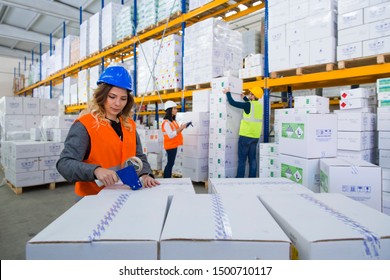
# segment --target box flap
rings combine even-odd
[[[116,194],[121,193],[135,193],[133,192],[140,193],[163,193],[171,195],[178,193],[186,193],[195,194],[195,191],[192,182],[190,178],[157,178],[156,180],[161,184],[152,188],[142,188],[134,192],[129,186],[121,184],[116,184],[112,186],[106,187],[100,191],[98,195]]]
[[[246,179],[238,178],[210,178],[209,193],[230,194],[241,194],[243,193],[248,194],[259,195],[275,193],[312,193],[312,191],[305,187],[286,178],[244,178]]]
[[[235,240],[254,241],[277,242],[290,242],[289,238],[284,233],[271,216],[255,196],[243,195],[221,195],[199,194],[195,196],[185,195],[177,195],[173,199],[161,237],[161,241],[172,240]]]
[[[31,243],[39,243],[84,242],[114,240],[151,240],[158,241],[162,228],[165,216],[167,204],[167,196],[154,196],[122,194],[115,195],[103,196],[86,196],[28,242]]]

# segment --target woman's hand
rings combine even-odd
[[[99,167],[94,170],[94,174],[95,176],[103,185],[108,186],[114,185],[115,183],[119,181],[119,179],[116,172],[112,170],[100,167]]]
[[[160,185],[160,183],[152,177],[147,174],[144,175],[140,177],[140,178],[143,185],[143,187],[148,188],[154,187],[158,185]]]

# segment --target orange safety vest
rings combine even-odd
[[[91,145],[89,157],[82,162],[93,164],[97,164],[104,168],[109,168],[118,170],[127,159],[136,155],[136,125],[133,120],[129,119],[132,130],[130,131],[124,127],[122,118],[120,117],[123,136],[123,141],[121,141],[115,131],[108,122],[100,122],[100,126],[97,126],[97,121],[91,114],[87,114],[78,119],[85,127],[90,137],[90,141]],[[94,182],[76,182],[75,187],[75,193],[80,196],[94,195],[100,192],[101,188]]]
[[[176,121],[170,122],[169,120],[165,119],[162,124],[162,130],[164,138],[164,149],[167,150],[173,149],[179,147],[177,146],[183,145],[183,137],[180,131],[175,137],[171,138],[170,139],[168,135],[164,128],[165,127],[165,123],[168,123],[173,131],[178,129],[180,127],[179,126]]]

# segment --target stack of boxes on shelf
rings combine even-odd
[[[233,99],[241,102],[242,84],[242,80],[235,77],[220,77],[212,80],[212,93],[210,96],[210,108],[214,109],[210,112],[209,149],[209,178],[231,178],[235,177],[237,173],[238,155],[238,141],[240,125],[240,121],[242,117],[242,110],[231,106],[222,90],[229,88]]]
[[[377,86],[378,102],[379,106],[377,109],[377,128],[379,132],[378,138],[379,158],[379,164],[382,168],[383,208],[383,212],[390,215],[390,144],[390,106],[390,78],[386,78],[382,79],[377,79]]]
[[[5,177],[16,187],[24,187],[55,182],[65,181],[57,171],[55,165],[63,148],[63,144],[69,128],[77,116],[63,115],[59,114],[58,99],[43,99],[23,97],[2,97],[0,101],[2,140],[1,150],[2,158],[2,164],[5,168]]]
[[[320,158],[329,157],[336,157],[337,151],[337,116],[334,114],[329,114],[329,99],[318,96],[308,96],[306,97],[300,97],[295,99],[295,110],[301,110],[296,113],[288,114],[284,114],[280,116],[279,157],[281,176],[303,185],[314,192],[320,192]]]
[[[217,19],[210,18],[201,22],[192,25],[186,29],[184,41],[184,49],[185,51],[183,60],[184,70],[184,85],[186,86],[211,82],[212,78],[223,76],[225,71],[237,72],[242,66],[242,35],[237,31],[230,30],[227,23]]]
[[[390,33],[387,27],[390,23],[390,2],[378,0],[362,1],[344,0],[346,1],[338,1],[338,9],[339,13],[338,20],[338,31],[339,37],[337,51],[337,60],[339,61],[382,54],[390,52]]]
[[[137,131],[143,148],[143,152],[147,157],[152,169],[155,170],[162,170],[162,158],[163,138],[161,130],[155,129],[145,129],[142,125],[137,125]]]
[[[101,46],[102,40],[101,41],[102,35],[102,24],[101,20],[102,20],[101,12],[97,12],[88,19],[89,23],[89,37],[88,35],[89,43],[89,55],[93,54],[101,50]]]
[[[244,68],[240,69],[239,70],[239,78],[243,79],[255,77],[264,76],[264,56],[261,54],[251,54],[246,57],[245,56],[244,64]]]
[[[252,54],[257,54],[262,52],[261,49],[261,40],[262,40],[261,36],[261,32],[255,29],[250,29],[242,32],[243,46],[243,56],[245,57]]]
[[[83,59],[89,55],[89,38],[90,34],[89,29],[89,20],[84,20],[80,26],[80,59]]]
[[[137,95],[144,95],[147,93],[153,92],[155,89],[154,64],[155,66],[156,53],[154,52],[155,44],[155,40],[152,39],[143,43],[139,45],[138,49],[137,72]]]
[[[375,150],[376,144],[375,138],[376,122],[376,114],[371,112],[372,105],[368,103],[376,103],[375,92],[375,88],[355,88],[357,89],[352,89],[340,91],[340,109],[337,113],[338,119],[338,157],[353,159],[361,159],[373,163],[377,163]]]
[[[193,103],[192,112],[183,113],[183,122],[193,121],[193,125],[183,131],[184,145],[182,146],[183,150],[183,158],[182,165],[183,177],[187,177],[196,182],[202,182],[207,181],[208,177],[209,165],[209,129],[210,103],[209,98],[212,93],[210,89],[193,92]]]
[[[104,6],[103,8],[101,14],[102,12],[101,21],[102,22],[101,29],[101,47],[103,48],[107,47],[111,45],[117,41],[117,37],[116,28],[118,16],[123,6],[119,4],[116,4],[112,2],[111,2]]]
[[[137,32],[141,31],[146,28],[152,25],[156,24],[157,20],[158,0],[139,0],[137,6],[137,13],[138,19],[137,28]]]
[[[75,56],[75,51],[72,49],[76,47],[77,45],[77,41],[79,40],[79,36],[69,35],[64,38],[63,58],[63,68],[65,68],[69,66],[78,60],[78,58],[77,57],[73,57]],[[77,53],[77,56],[79,56],[79,53]]]
[[[336,1],[332,0],[306,0],[294,1],[283,0],[279,1],[270,1],[269,6],[269,58],[270,72],[275,71],[321,64],[332,63],[336,61],[336,40],[337,36],[336,27],[337,14],[336,7]]]
[[[182,1],[172,0],[160,0],[158,1],[157,18],[157,22],[162,22],[160,21],[166,20],[173,14],[181,11],[182,9]],[[189,1],[190,0],[186,0],[186,10],[188,9]]]
[[[178,35],[173,34],[156,41],[155,48],[154,52],[156,53],[157,60],[154,73],[155,75],[155,87],[157,90],[176,89],[181,89],[182,87],[181,72],[182,74],[182,37]]]
[[[116,21],[115,31],[116,35],[116,41],[120,40],[121,39],[134,33],[134,28],[133,24],[134,14],[133,6],[126,6],[122,5],[120,10],[117,16]]]

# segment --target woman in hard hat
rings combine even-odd
[[[187,126],[187,124],[183,124],[179,126],[176,121],[177,108],[177,104],[169,99],[164,105],[164,109],[166,113],[163,120],[161,128],[163,133],[164,141],[164,148],[167,153],[167,164],[164,169],[164,178],[172,178],[172,171],[177,153],[178,146],[183,145],[183,137],[181,133]]]
[[[75,182],[75,193],[80,196],[93,195],[99,193],[101,189],[94,180],[99,180],[103,185],[108,186],[115,184],[119,180],[115,170],[119,170],[128,159],[135,156],[142,160],[143,166],[138,173],[144,187],[152,187],[159,184],[151,175],[151,169],[146,157],[142,151],[142,146],[137,132],[135,123],[131,117],[131,110],[134,104],[134,99],[131,94],[132,84],[131,78],[127,70],[121,66],[110,66],[102,73],[97,82],[98,86],[86,110],[82,112],[71,128],[64,144],[64,148],[57,163],[57,169],[64,178],[70,182]]]

